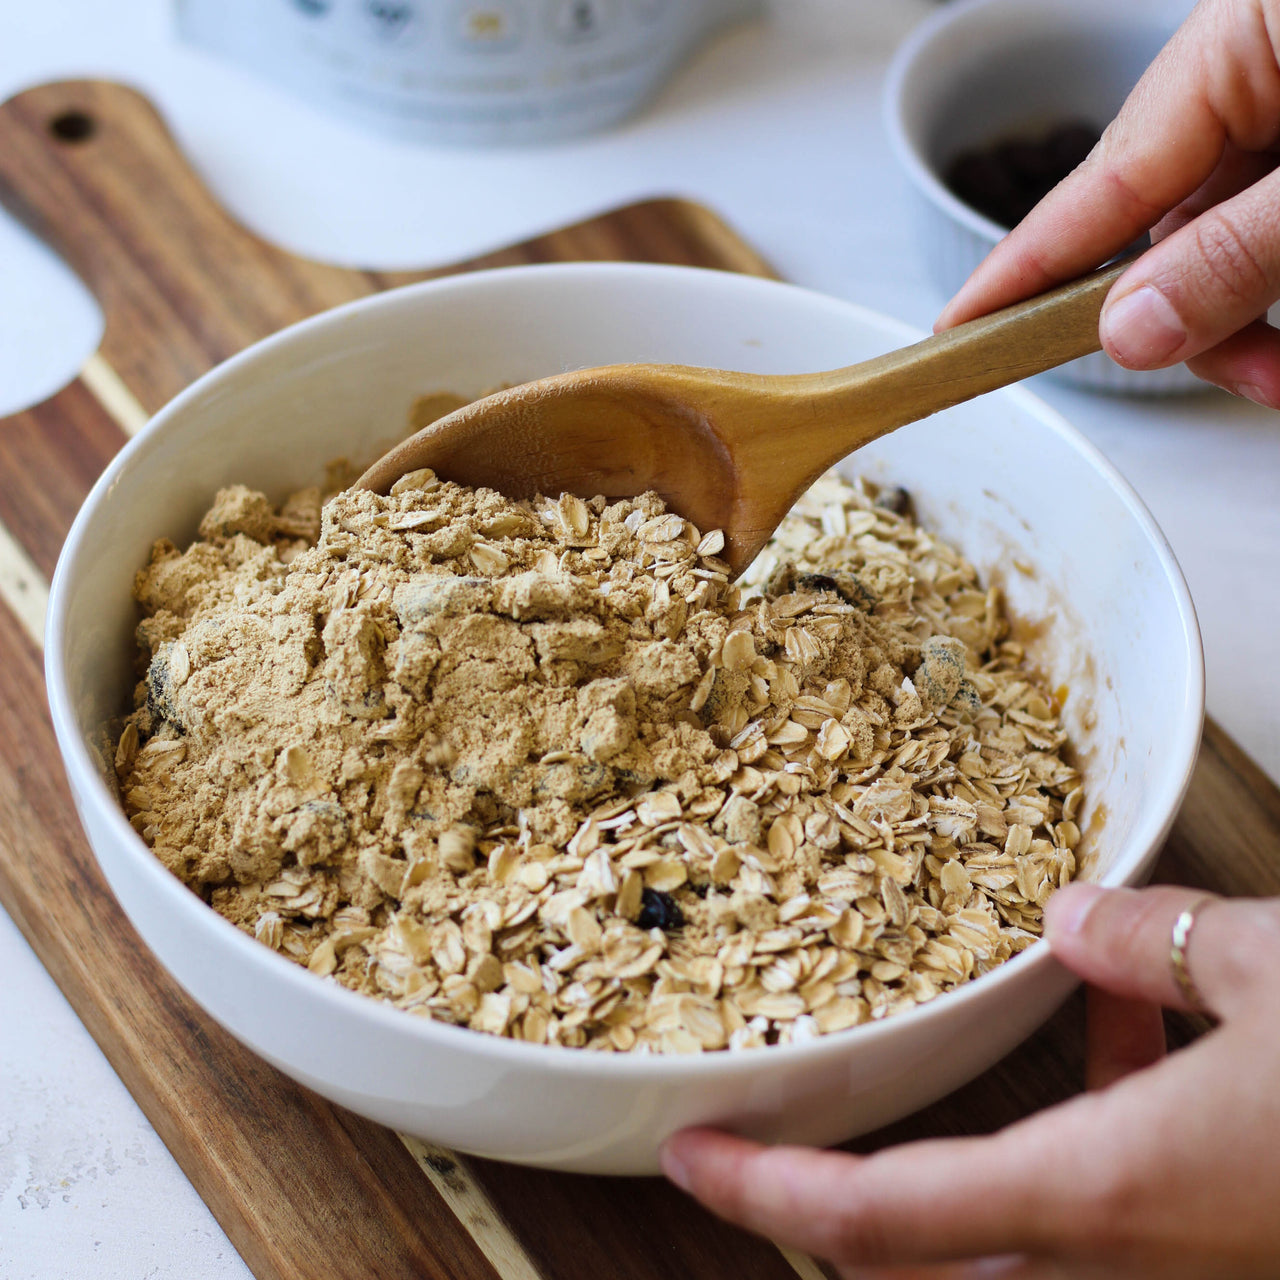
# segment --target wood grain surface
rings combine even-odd
[[[71,519],[97,474],[143,418],[207,368],[267,333],[325,307],[445,271],[564,259],[625,259],[688,263],[767,275],[767,265],[712,214],[682,201],[660,200],[629,207],[448,269],[419,273],[370,273],[307,262],[277,250],[238,226],[211,200],[148,103],[120,85],[81,82],[39,86],[0,106],[0,199],[65,256],[99,298],[106,319],[102,348],[83,375],[49,401],[0,421],[0,695],[0,898],[259,1280],[334,1276],[578,1280],[603,1276],[640,1280],[679,1275],[813,1279],[827,1271],[715,1221],[659,1180],[617,1180],[553,1174],[460,1157],[409,1141],[323,1101],[262,1062],[207,1020],[154,962],[114,902],[80,832],[57,758],[40,675],[39,604]],[[1160,864],[1158,877],[1229,893],[1280,893],[1280,792],[1221,730],[1210,724],[1188,799]],[[914,1136],[988,1131],[1077,1090],[1081,1083],[1081,1012],[1074,998],[1044,1029],[989,1073],[935,1106],[855,1145],[859,1150]],[[1179,1041],[1201,1029],[1183,1019],[1172,1028]]]

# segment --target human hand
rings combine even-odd
[[[1184,361],[1203,379],[1270,407],[1280,407],[1280,332],[1266,324],[1265,313],[1280,294],[1280,0],[1202,0],[1150,67],[1092,153],[993,250],[943,311],[935,327],[942,330],[1048,288],[1100,264],[1149,229],[1156,244],[1113,286],[1102,313],[1100,334],[1104,348],[1119,364],[1132,369],[1158,369]]]
[[[1280,901],[1209,899],[1184,889],[1108,890],[1078,883],[1057,891],[1046,909],[1046,932],[1053,954],[1089,983],[1087,1093],[986,1137],[915,1142],[863,1157],[796,1147],[768,1148],[712,1130],[689,1130],[671,1137],[662,1149],[665,1173],[719,1215],[784,1244],[831,1259],[845,1277],[1042,1280],[1052,1277],[1129,1280],[1245,1280],[1280,1276],[1280,1047]],[[1169,963],[1172,926],[1182,911],[1202,901],[1187,950],[1190,973],[1220,1025],[1191,1046],[1166,1058],[1159,1007],[1187,1008]]]

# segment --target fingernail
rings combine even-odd
[[[1100,334],[1108,351],[1122,365],[1135,368],[1147,368],[1166,361],[1182,348],[1187,339],[1186,328],[1168,299],[1154,286],[1144,286],[1104,307],[1101,319]]]
[[[1260,387],[1254,384],[1241,383],[1234,387],[1235,394],[1248,399],[1264,407],[1271,408],[1276,408],[1274,399],[1270,396]]]
[[[668,1141],[660,1149],[660,1162],[663,1173],[671,1181],[684,1191],[689,1192],[691,1184],[690,1174],[687,1165],[679,1157],[673,1149],[672,1143]]]
[[[980,1259],[971,1264],[966,1274],[974,1280],[978,1278],[1006,1276],[1027,1266],[1029,1260],[1023,1255],[1005,1255]]]
[[[1045,923],[1050,939],[1078,934],[1082,931],[1087,918],[1106,891],[1096,886],[1078,882],[1062,888],[1050,898],[1045,910]]]

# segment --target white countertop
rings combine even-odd
[[[789,278],[927,327],[943,301],[926,281],[909,237],[904,184],[893,165],[879,118],[882,71],[896,43],[935,5],[925,0],[774,0],[772,18],[725,35],[687,66],[640,119],[604,136],[527,151],[447,151],[390,143],[343,125],[250,77],[175,43],[165,0],[58,0],[57,4],[0,6],[0,99],[40,81],[90,74],[129,81],[152,94],[213,190],[254,230],[300,253],[359,265],[413,267],[458,259],[632,198],[672,193],[701,199],[725,216]],[[231,1280],[249,1273],[6,915],[0,912],[0,1275],[7,1280]],[[1039,378],[1036,389],[1097,443],[1139,490],[1168,536],[1190,582],[1206,641],[1209,710],[1272,775],[1280,780],[1280,670],[1271,653],[1280,622],[1275,569],[1280,555],[1280,416],[1215,392],[1172,400],[1122,400],[1073,391]],[[101,321],[86,291],[40,246],[0,214],[0,415],[39,400],[65,383],[96,345]]]

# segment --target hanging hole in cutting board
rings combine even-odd
[[[96,125],[93,117],[84,111],[72,109],[59,114],[51,119],[48,126],[50,133],[63,142],[74,143],[84,142],[94,135]]]

